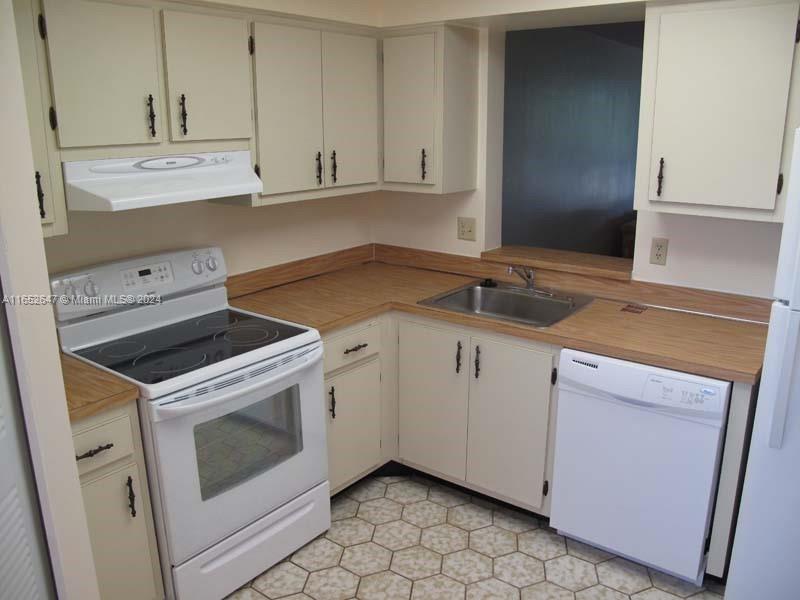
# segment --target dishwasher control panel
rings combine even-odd
[[[643,398],[646,402],[701,412],[718,412],[722,410],[724,400],[719,389],[715,386],[677,379],[656,374],[650,374],[646,381]]]

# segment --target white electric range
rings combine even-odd
[[[135,383],[140,389],[139,410],[163,574],[168,598],[200,600],[219,600],[327,529],[330,525],[321,341],[317,330],[229,307],[225,285],[227,272],[220,248],[202,248],[124,260],[54,276],[51,280],[61,347],[66,353]]]

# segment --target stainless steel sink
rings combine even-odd
[[[488,286],[486,282],[471,284],[421,301],[420,304],[451,310],[457,312],[483,316],[526,324],[541,328],[548,327],[564,319],[592,302],[593,298],[588,296],[566,293],[548,289],[527,289],[500,283]]]

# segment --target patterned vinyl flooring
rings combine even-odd
[[[675,600],[722,600],[724,589],[711,582],[700,588],[596,548],[564,538],[548,527],[544,519],[471,496],[461,490],[416,477],[375,477],[364,479],[337,495],[332,501],[332,528],[227,598],[231,600],[348,600],[354,598],[362,600]]]

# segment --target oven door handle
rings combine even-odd
[[[259,378],[245,387],[202,401],[197,401],[195,397],[164,405],[152,404],[150,406],[152,421],[162,421],[201,411],[217,405],[223,404],[236,398],[252,392],[257,389],[266,385],[273,385],[294,375],[300,371],[314,365],[322,359],[323,351],[321,346],[298,360],[298,362],[290,368],[280,373],[275,378]]]

